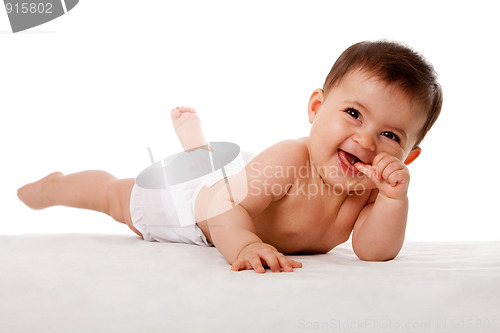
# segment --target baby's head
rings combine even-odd
[[[426,120],[418,135],[414,147],[418,146],[437,119],[441,110],[443,98],[442,90],[433,67],[425,58],[408,47],[400,43],[385,41],[370,42],[366,41],[352,45],[344,51],[334,64],[325,81],[323,88],[325,97],[334,88],[340,84],[347,74],[357,70],[365,71],[378,78],[388,85],[398,87],[409,98],[412,103],[416,103],[421,106],[419,110],[426,113]]]

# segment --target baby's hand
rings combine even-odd
[[[266,273],[262,263],[268,265],[272,272],[280,272],[282,268],[286,272],[292,272],[294,268],[301,268],[302,264],[291,259],[286,258],[283,254],[277,251],[277,249],[270,245],[265,243],[253,243],[246,246],[240,253],[237,260],[231,265],[231,270],[238,271],[248,269],[254,269],[256,273]]]
[[[372,165],[367,164],[360,162],[356,163],[355,167],[369,178],[377,187],[380,194],[393,199],[399,199],[404,198],[407,194],[410,177],[409,171],[405,164],[395,157],[387,153],[380,153],[375,158]]]

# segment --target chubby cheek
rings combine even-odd
[[[312,131],[310,136],[311,144],[310,148],[311,148],[310,154],[313,162],[316,166],[320,166],[330,168],[336,168],[339,166],[335,161],[340,142],[338,136],[339,132],[332,126],[328,128],[316,128],[316,130]]]
[[[314,122],[311,129],[311,138],[325,146],[331,146],[337,144],[338,139],[345,130],[343,130],[343,126],[339,123],[341,122],[335,120],[326,118],[322,118]]]
[[[375,159],[376,160],[382,156],[383,155],[388,154],[394,157],[403,162],[406,158],[409,152],[407,153],[403,147],[397,143],[387,141],[385,138],[381,137],[379,142],[377,146],[379,146],[378,147]]]
[[[391,152],[387,152],[391,155],[395,157],[402,162],[406,159],[406,155],[404,150],[401,148],[397,148],[399,149],[393,149],[393,151]]]

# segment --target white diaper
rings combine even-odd
[[[130,205],[130,210],[132,221],[134,226],[143,236],[144,240],[162,242],[176,242],[200,245],[201,246],[211,246],[200,228],[195,224],[182,227],[175,210],[172,198],[168,190],[162,189],[145,189],[135,184],[132,191]]]
[[[137,178],[131,194],[130,207],[131,218],[134,226],[143,236],[144,240],[163,242],[176,242],[192,244],[203,246],[211,246],[202,231],[196,224],[194,212],[194,206],[197,196],[203,187],[209,187],[224,178],[235,174],[242,170],[255,155],[248,152],[239,152],[238,156],[228,164],[223,167],[202,176],[173,185],[169,185],[158,188],[148,180],[149,184],[144,185],[145,182]],[[165,183],[168,176],[164,174],[159,183]]]

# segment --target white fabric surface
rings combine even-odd
[[[268,332],[500,332],[500,242],[465,243],[407,243],[396,260],[383,263],[359,262],[348,243],[325,255],[295,256],[304,266],[292,273],[268,273],[260,275],[251,271],[231,272],[228,265],[216,249],[183,244],[157,243],[147,242],[133,236],[72,234],[68,235],[34,235],[0,236],[0,332]]]

